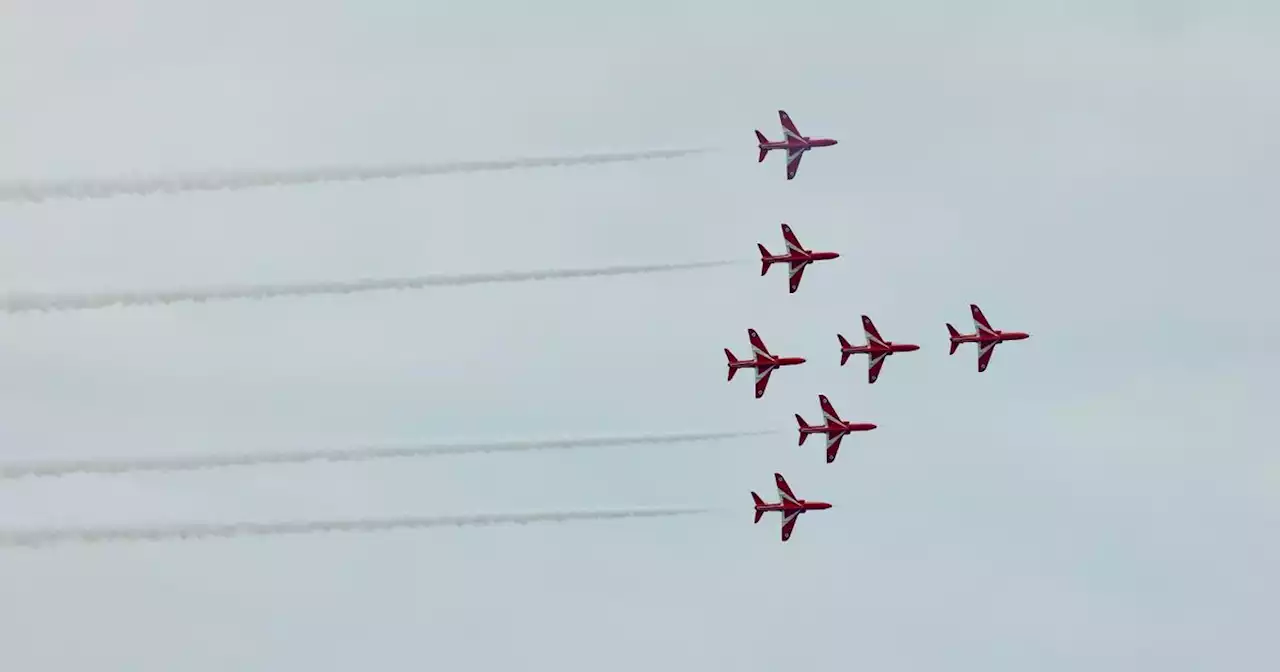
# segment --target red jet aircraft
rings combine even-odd
[[[785,542],[790,538],[799,515],[811,510],[819,510],[832,508],[830,503],[804,500],[796,498],[781,473],[774,473],[780,502],[776,503],[765,503],[755,491],[751,492],[755,506],[755,512],[754,523],[758,523],[765,512],[778,511],[782,513],[781,541]]]
[[[876,429],[878,425],[871,423],[853,423],[842,420],[834,409],[825,395],[819,395],[820,406],[823,414],[825,425],[810,425],[798,414],[794,414],[799,426],[799,440],[798,445],[803,445],[809,434],[826,434],[826,462],[829,464],[834,462],[844,436],[852,432],[868,431]]]
[[[772,255],[762,243],[758,243],[762,263],[761,276],[765,275],[774,263],[789,263],[789,293],[796,293],[807,265],[815,261],[837,259],[840,253],[832,252],[814,252],[803,247],[792,230],[786,223],[782,223],[781,227],[787,250],[787,254],[779,255]]]
[[[760,130],[754,131],[758,140],[759,156],[758,162],[763,162],[770,151],[777,149],[785,149],[787,153],[786,163],[787,175],[787,180],[792,180],[795,176],[804,153],[815,147],[825,147],[837,144],[837,140],[826,138],[813,138],[801,135],[787,113],[780,109],[778,113],[784,134],[784,140],[777,142],[770,142]]]
[[[1022,340],[1028,338],[1029,334],[1024,332],[1004,331],[994,329],[976,304],[971,304],[971,311],[975,327],[975,334],[962,334],[950,323],[946,323],[950,336],[950,354],[954,354],[961,343],[973,342],[978,344],[978,371],[982,372],[986,370],[996,345],[1005,341]]]
[[[866,314],[861,316],[867,343],[863,346],[855,346],[851,344],[842,335],[837,334],[841,349],[841,356],[840,365],[844,366],[852,354],[869,354],[868,384],[872,384],[877,380],[886,357],[899,352],[907,352],[919,350],[919,346],[914,344],[902,344],[884,340],[881,336],[870,318]]]
[[[746,360],[738,360],[728,348],[723,349],[728,359],[728,381],[732,380],[737,370],[744,368],[752,368],[756,369],[755,384],[755,398],[760,399],[763,395],[773,370],[783,366],[803,364],[807,360],[799,357],[778,357],[771,354],[754,329],[748,329],[749,340],[753,350],[754,358]]]

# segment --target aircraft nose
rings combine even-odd
[[[874,423],[866,423],[868,424],[868,428],[869,430],[873,430],[878,428],[878,425]]]

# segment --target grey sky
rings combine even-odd
[[[751,258],[757,241],[777,248],[785,220],[807,245],[844,255],[811,268],[798,295],[750,265],[681,273],[312,298],[4,316],[0,326],[0,460],[26,461],[464,440],[777,428],[780,434],[716,443],[6,482],[0,489],[0,527],[293,520],[705,505],[730,511],[705,517],[58,548],[0,553],[0,661],[10,670],[344,670],[372,667],[809,670],[1271,670],[1280,560],[1280,467],[1270,415],[1276,405],[1275,223],[1280,212],[1280,19],[1273,3],[978,3],[649,3],[617,9],[590,3],[503,3],[79,1],[6,3],[0,22],[0,180],[474,159],[712,145],[724,151],[675,160],[289,188],[0,207],[0,291],[82,292]],[[835,465],[795,441],[793,413],[815,415],[820,392],[848,419],[875,421],[879,430],[847,439]],[[722,347],[744,351],[750,326],[777,352],[809,357],[809,364],[777,372],[763,401],[740,379],[726,384]],[[786,183],[779,155],[756,165],[751,129],[778,136],[776,109],[787,109],[803,132],[841,140],[806,157],[798,179]],[[752,527],[748,491],[771,495],[775,469],[802,495],[836,504],[801,520],[790,543],[779,543],[776,517]],[[997,327],[1031,331],[1031,340],[1003,345],[980,376],[971,345],[947,357],[944,322],[968,328],[967,303],[978,302]],[[836,332],[859,339],[858,314],[871,314],[886,337],[924,346],[890,361],[871,387],[861,358],[840,369]]]

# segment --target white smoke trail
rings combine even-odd
[[[518,452],[544,450],[696,442],[776,433],[772,431],[693,433],[658,435],[539,440],[522,440],[490,443],[382,446],[336,450],[320,450],[266,453],[260,452],[236,454],[70,461],[58,462],[0,464],[0,479],[13,479],[27,477],[59,477],[76,474],[117,474],[139,472],[163,472],[283,464],[296,464],[317,461],[346,462],[503,452]]]
[[[0,202],[39,202],[58,199],[97,199],[125,195],[143,195],[200,191],[237,190],[282,185],[300,185],[330,182],[390,179],[444,174],[543,167],[624,162],[677,157],[708,151],[704,148],[643,151],[433,164],[408,164],[377,166],[336,166],[307,169],[215,174],[189,174],[119,179],[0,182]]]
[[[687,263],[620,266],[585,269],[560,269],[374,279],[365,279],[341,282],[265,285],[250,285],[181,289],[162,292],[127,292],[92,294],[9,294],[0,296],[0,311],[7,313],[98,309],[113,306],[132,306],[225,300],[348,294],[374,291],[418,289],[433,286],[453,286],[652,273],[713,267],[740,263],[733,261],[709,261]]]
[[[632,518],[665,517],[706,513],[708,509],[635,509],[627,510],[582,511],[435,517],[398,517],[394,518],[262,523],[245,522],[224,524],[184,523],[166,525],[14,530],[0,530],[0,547],[38,547],[66,543],[77,543],[184,540],[206,538],[228,538],[248,536],[278,536],[328,532],[375,532],[406,529],[562,522]]]

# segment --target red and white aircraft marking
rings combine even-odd
[[[884,362],[887,357],[899,352],[909,352],[918,350],[919,346],[915,344],[901,344],[886,340],[882,338],[871,319],[866,315],[861,315],[867,345],[855,346],[848,342],[841,334],[837,334],[841,349],[841,356],[840,365],[844,366],[852,354],[869,354],[868,383],[873,384],[877,380]]]
[[[815,138],[801,135],[789,116],[785,111],[779,109],[778,113],[784,134],[784,140],[777,142],[770,142],[760,130],[755,131],[758,142],[759,156],[758,162],[763,162],[770,151],[785,149],[787,153],[786,164],[787,180],[792,180],[796,174],[804,153],[815,147],[825,147],[837,144],[837,140],[826,138]]]
[[[994,329],[976,304],[970,304],[971,311],[975,327],[975,334],[962,334],[950,323],[946,324],[950,337],[950,354],[954,354],[961,343],[973,342],[978,344],[978,372],[984,372],[987,368],[996,346],[1000,343],[1007,341],[1022,340],[1029,337],[1028,333],[1012,331],[1005,331]]]
[[[784,478],[780,473],[775,473],[775,480],[780,501],[776,503],[765,503],[755,491],[751,492],[755,508],[754,523],[758,523],[765,512],[778,511],[782,513],[781,528],[781,541],[786,542],[791,536],[799,515],[811,510],[820,510],[832,508],[830,503],[800,499],[796,497]]]
[[[728,348],[723,349],[728,359],[728,381],[732,380],[737,370],[744,368],[752,368],[756,370],[755,383],[755,398],[759,399],[763,396],[771,375],[774,370],[781,367],[802,364],[807,360],[799,357],[779,357],[771,354],[754,329],[748,329],[748,334],[754,357],[746,360],[738,360]]]
[[[766,275],[771,266],[775,263],[787,263],[789,267],[789,293],[795,293],[799,286],[806,267],[815,261],[837,259],[840,253],[832,252],[816,252],[804,248],[792,230],[786,223],[782,223],[781,227],[787,250],[787,254],[777,255],[772,255],[762,243],[758,243],[758,248],[761,255],[761,276]]]
[[[794,414],[799,426],[799,438],[798,445],[803,445],[809,434],[826,434],[826,462],[829,464],[834,462],[844,436],[852,432],[870,431],[876,429],[878,425],[871,423],[857,423],[847,422],[841,419],[825,395],[818,396],[825,423],[821,425],[809,425],[800,414]]]

